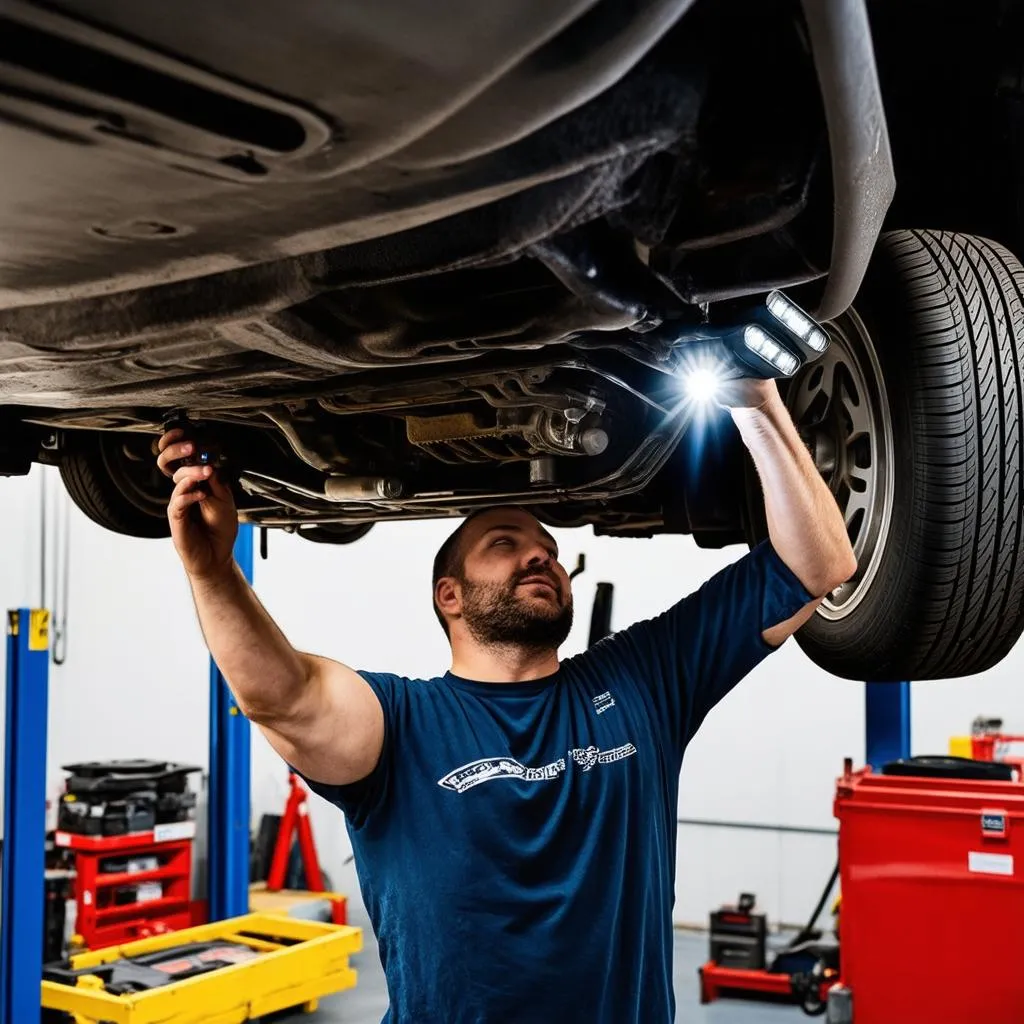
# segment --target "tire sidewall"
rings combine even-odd
[[[922,541],[919,511],[925,498],[915,469],[923,463],[914,447],[920,442],[915,422],[921,412],[913,406],[919,387],[914,347],[910,342],[918,328],[908,307],[898,269],[884,244],[879,247],[855,306],[880,367],[892,433],[892,506],[886,535],[876,542],[882,545],[877,571],[861,601],[841,620],[829,620],[817,612],[797,634],[798,644],[816,663],[837,675],[874,681],[895,679],[900,667],[881,653],[900,650],[908,639],[908,619],[920,596],[913,593],[912,552],[919,550]],[[865,649],[865,637],[872,637],[871,649]]]

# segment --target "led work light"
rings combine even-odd
[[[677,372],[687,396],[696,402],[712,402],[725,381],[743,378],[776,379],[792,377],[801,366],[818,358],[827,350],[830,342],[827,332],[799,307],[780,292],[772,291],[763,305],[753,309],[738,323],[717,327],[702,326],[698,331],[683,333],[679,339]]]

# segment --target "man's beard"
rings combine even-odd
[[[522,580],[533,576],[549,574],[532,570],[519,573],[506,583],[478,583],[464,578],[460,580],[463,597],[462,615],[469,632],[480,643],[489,646],[514,646],[538,651],[555,650],[564,642],[570,632],[573,620],[573,608],[571,599],[563,606],[548,604],[528,603],[518,591],[518,585]],[[557,582],[551,574],[552,583],[557,587]]]

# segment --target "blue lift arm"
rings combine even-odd
[[[28,1024],[41,1018],[40,990],[44,926],[45,878],[46,741],[48,720],[49,611],[41,609],[8,611],[5,720],[2,885],[0,892],[0,1024]],[[210,920],[217,920],[247,914],[249,895],[250,759],[250,727],[231,696],[221,673],[211,659],[210,682],[209,889]],[[235,558],[250,583],[253,575],[253,528],[242,525],[235,546]]]
[[[2,882],[0,914],[0,1024],[27,1024],[40,1021],[45,889],[46,741],[47,729],[49,646],[49,612],[41,609],[8,611],[6,682]]]
[[[911,753],[910,694],[910,681],[896,682],[878,682],[865,684],[865,715],[866,761],[877,773],[886,762],[909,757]]]
[[[208,795],[208,877],[209,921],[215,921],[246,914],[249,910],[250,810],[250,723],[241,713],[217,665],[211,657],[210,664],[209,782]],[[234,558],[250,584],[253,579],[253,527],[241,524],[234,550]]]

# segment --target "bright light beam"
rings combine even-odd
[[[720,374],[711,369],[700,366],[685,373],[683,377],[683,386],[688,397],[697,403],[706,404],[712,402],[718,393],[721,382]]]

